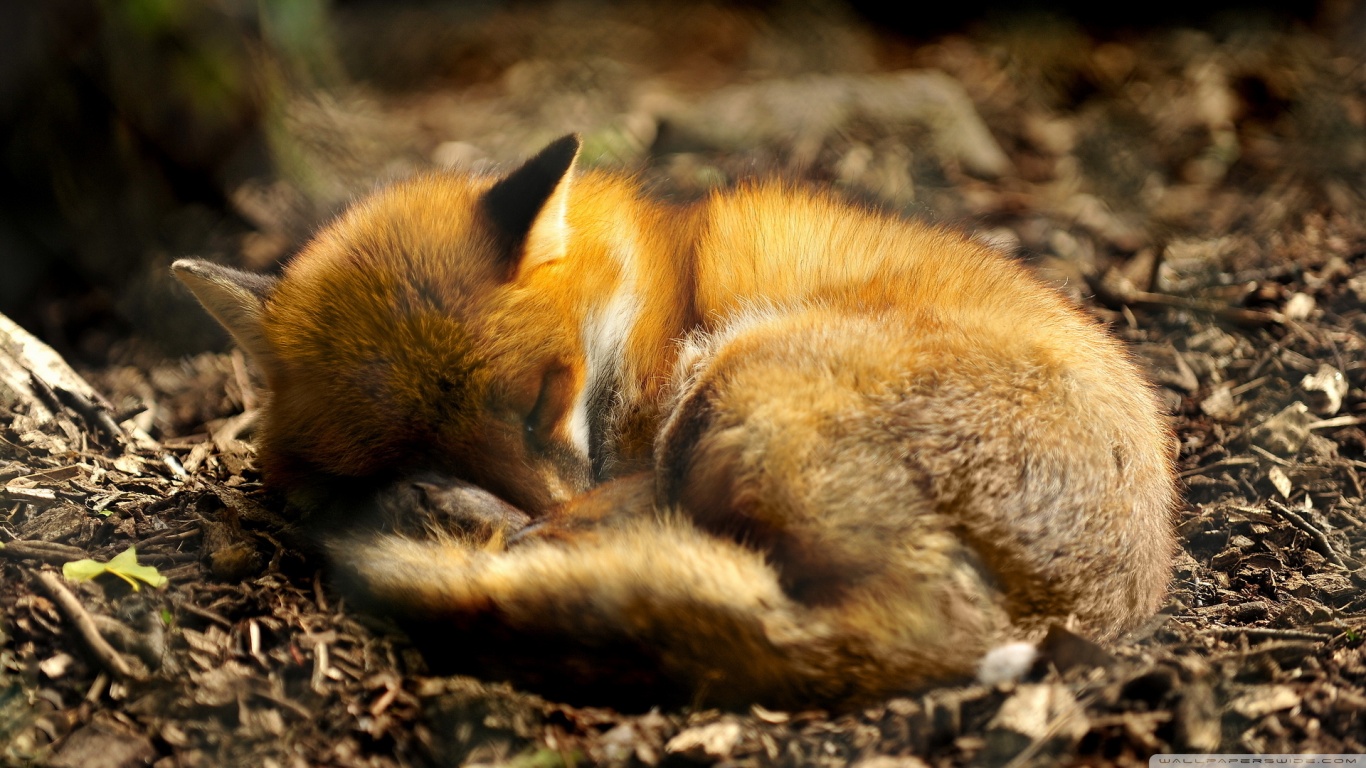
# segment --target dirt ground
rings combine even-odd
[[[1366,310],[1366,13],[1352,3],[1328,3],[1298,19],[1251,11],[1132,28],[1078,24],[1056,15],[997,16],[924,35],[877,27],[843,6],[799,3],[672,8],[564,3],[479,7],[345,5],[332,11],[329,41],[307,49],[304,64],[260,54],[277,75],[258,115],[269,171],[218,176],[218,196],[196,201],[186,251],[147,246],[138,267],[153,277],[119,285],[154,321],[57,343],[105,398],[42,394],[46,409],[0,400],[0,764],[103,767],[135,766],[680,765],[692,763],[890,768],[930,765],[1144,765],[1156,752],[1366,753]],[[288,514],[253,470],[250,434],[260,397],[240,352],[167,356],[164,336],[210,338],[200,311],[164,275],[168,260],[192,252],[255,269],[270,269],[339,206],[379,181],[437,163],[485,168],[511,162],[569,130],[584,133],[586,162],[637,169],[657,193],[682,200],[761,172],[831,184],[858,199],[965,229],[1011,249],[1109,324],[1151,371],[1181,442],[1180,554],[1167,607],[1141,630],[1103,649],[1061,630],[1049,637],[1045,660],[1024,683],[932,689],[852,713],[680,710],[622,713],[543,700],[494,681],[427,676],[423,660],[384,621],[350,611],[291,541]],[[131,547],[169,583],[135,590],[116,577],[74,583],[55,578],[64,563],[89,558],[105,562]]]

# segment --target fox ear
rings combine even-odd
[[[198,259],[179,259],[172,266],[173,274],[192,291],[205,308],[233,337],[237,342],[260,367],[269,368],[273,359],[263,333],[262,316],[265,301],[277,281],[272,277],[239,271]]]
[[[567,199],[573,165],[581,146],[581,139],[575,134],[569,134],[551,143],[519,168],[492,186],[483,197],[484,210],[507,247],[511,275],[524,273],[531,268],[564,256],[568,234],[565,220]]]

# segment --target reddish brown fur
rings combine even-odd
[[[176,268],[264,367],[274,398],[262,436],[261,461],[269,481],[286,488],[432,468],[477,483],[545,520],[504,552],[365,535],[333,549],[343,571],[372,599],[408,617],[504,633],[565,638],[551,653],[572,655],[617,642],[644,649],[661,679],[727,703],[856,701],[965,674],[992,645],[1070,616],[1100,637],[1111,637],[1156,610],[1165,591],[1173,549],[1171,440],[1150,391],[1120,347],[1096,323],[1003,255],[956,232],[906,221],[782,183],[756,182],[681,208],[650,202],[626,176],[566,172],[574,150],[566,138],[503,181],[444,172],[424,175],[380,191],[320,233],[270,289],[195,262]],[[546,194],[530,226],[506,230],[521,213],[487,209],[498,192]],[[645,471],[587,494],[590,456],[605,474]],[[590,379],[610,385],[610,396],[585,409]]]

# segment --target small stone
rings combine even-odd
[[[1317,308],[1316,302],[1312,296],[1304,293],[1294,293],[1287,300],[1283,308],[1282,312],[1286,319],[1293,321],[1300,321],[1307,320]]]
[[[738,743],[741,735],[740,725],[732,721],[722,721],[684,730],[668,741],[664,749],[670,753],[683,754],[689,757],[719,759],[729,757]]]
[[[70,668],[75,658],[65,653],[57,653],[57,654],[39,663],[38,667],[41,672],[50,679],[56,680],[64,676]]]
[[[1300,703],[1301,697],[1292,687],[1281,685],[1265,686],[1236,699],[1229,704],[1230,709],[1248,719],[1256,720],[1272,713],[1288,709]]]
[[[1232,394],[1232,383],[1226,382],[1214,388],[1200,403],[1200,410],[1204,413],[1217,421],[1228,422],[1236,420],[1242,410]]]
[[[1297,453],[1307,440],[1310,434],[1309,425],[1313,420],[1308,407],[1302,402],[1296,401],[1252,430],[1250,436],[1252,443],[1274,454],[1281,456],[1289,456]]]
[[[1348,383],[1342,372],[1327,364],[1321,364],[1317,371],[1304,377],[1300,385],[1308,396],[1310,408],[1319,416],[1332,416],[1340,410],[1342,402],[1348,391]]]

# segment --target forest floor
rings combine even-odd
[[[384,623],[346,609],[312,562],[290,545],[283,505],[261,488],[249,436],[260,398],[240,352],[166,360],[130,350],[123,364],[82,372],[107,401],[52,394],[48,416],[14,405],[0,419],[0,764],[100,767],[134,766],[648,765],[692,763],[853,766],[1145,764],[1153,753],[1366,753],[1366,238],[1366,68],[1320,25],[1242,22],[1100,34],[1056,18],[1015,19],[911,43],[835,7],[777,5],[765,12],[697,6],[684,15],[624,5],[592,12],[561,4],[501,11],[458,23],[418,14],[378,18],[363,5],[337,15],[337,50],[351,83],[290,94],[275,145],[297,169],[230,190],[231,205],[253,230],[217,255],[248,268],[268,268],[337,205],[376,181],[434,163],[486,167],[511,162],[570,129],[584,132],[586,162],[637,169],[656,192],[679,200],[763,172],[835,186],[858,199],[967,230],[1009,248],[1110,325],[1152,373],[1180,441],[1180,552],[1167,606],[1144,628],[1102,649],[1060,632],[1044,666],[1023,683],[937,688],[850,713],[675,710],[630,713],[551,702],[496,682],[427,676],[423,659]],[[91,558],[104,563],[131,547],[169,583],[135,590],[119,579],[57,580],[62,563]]]

